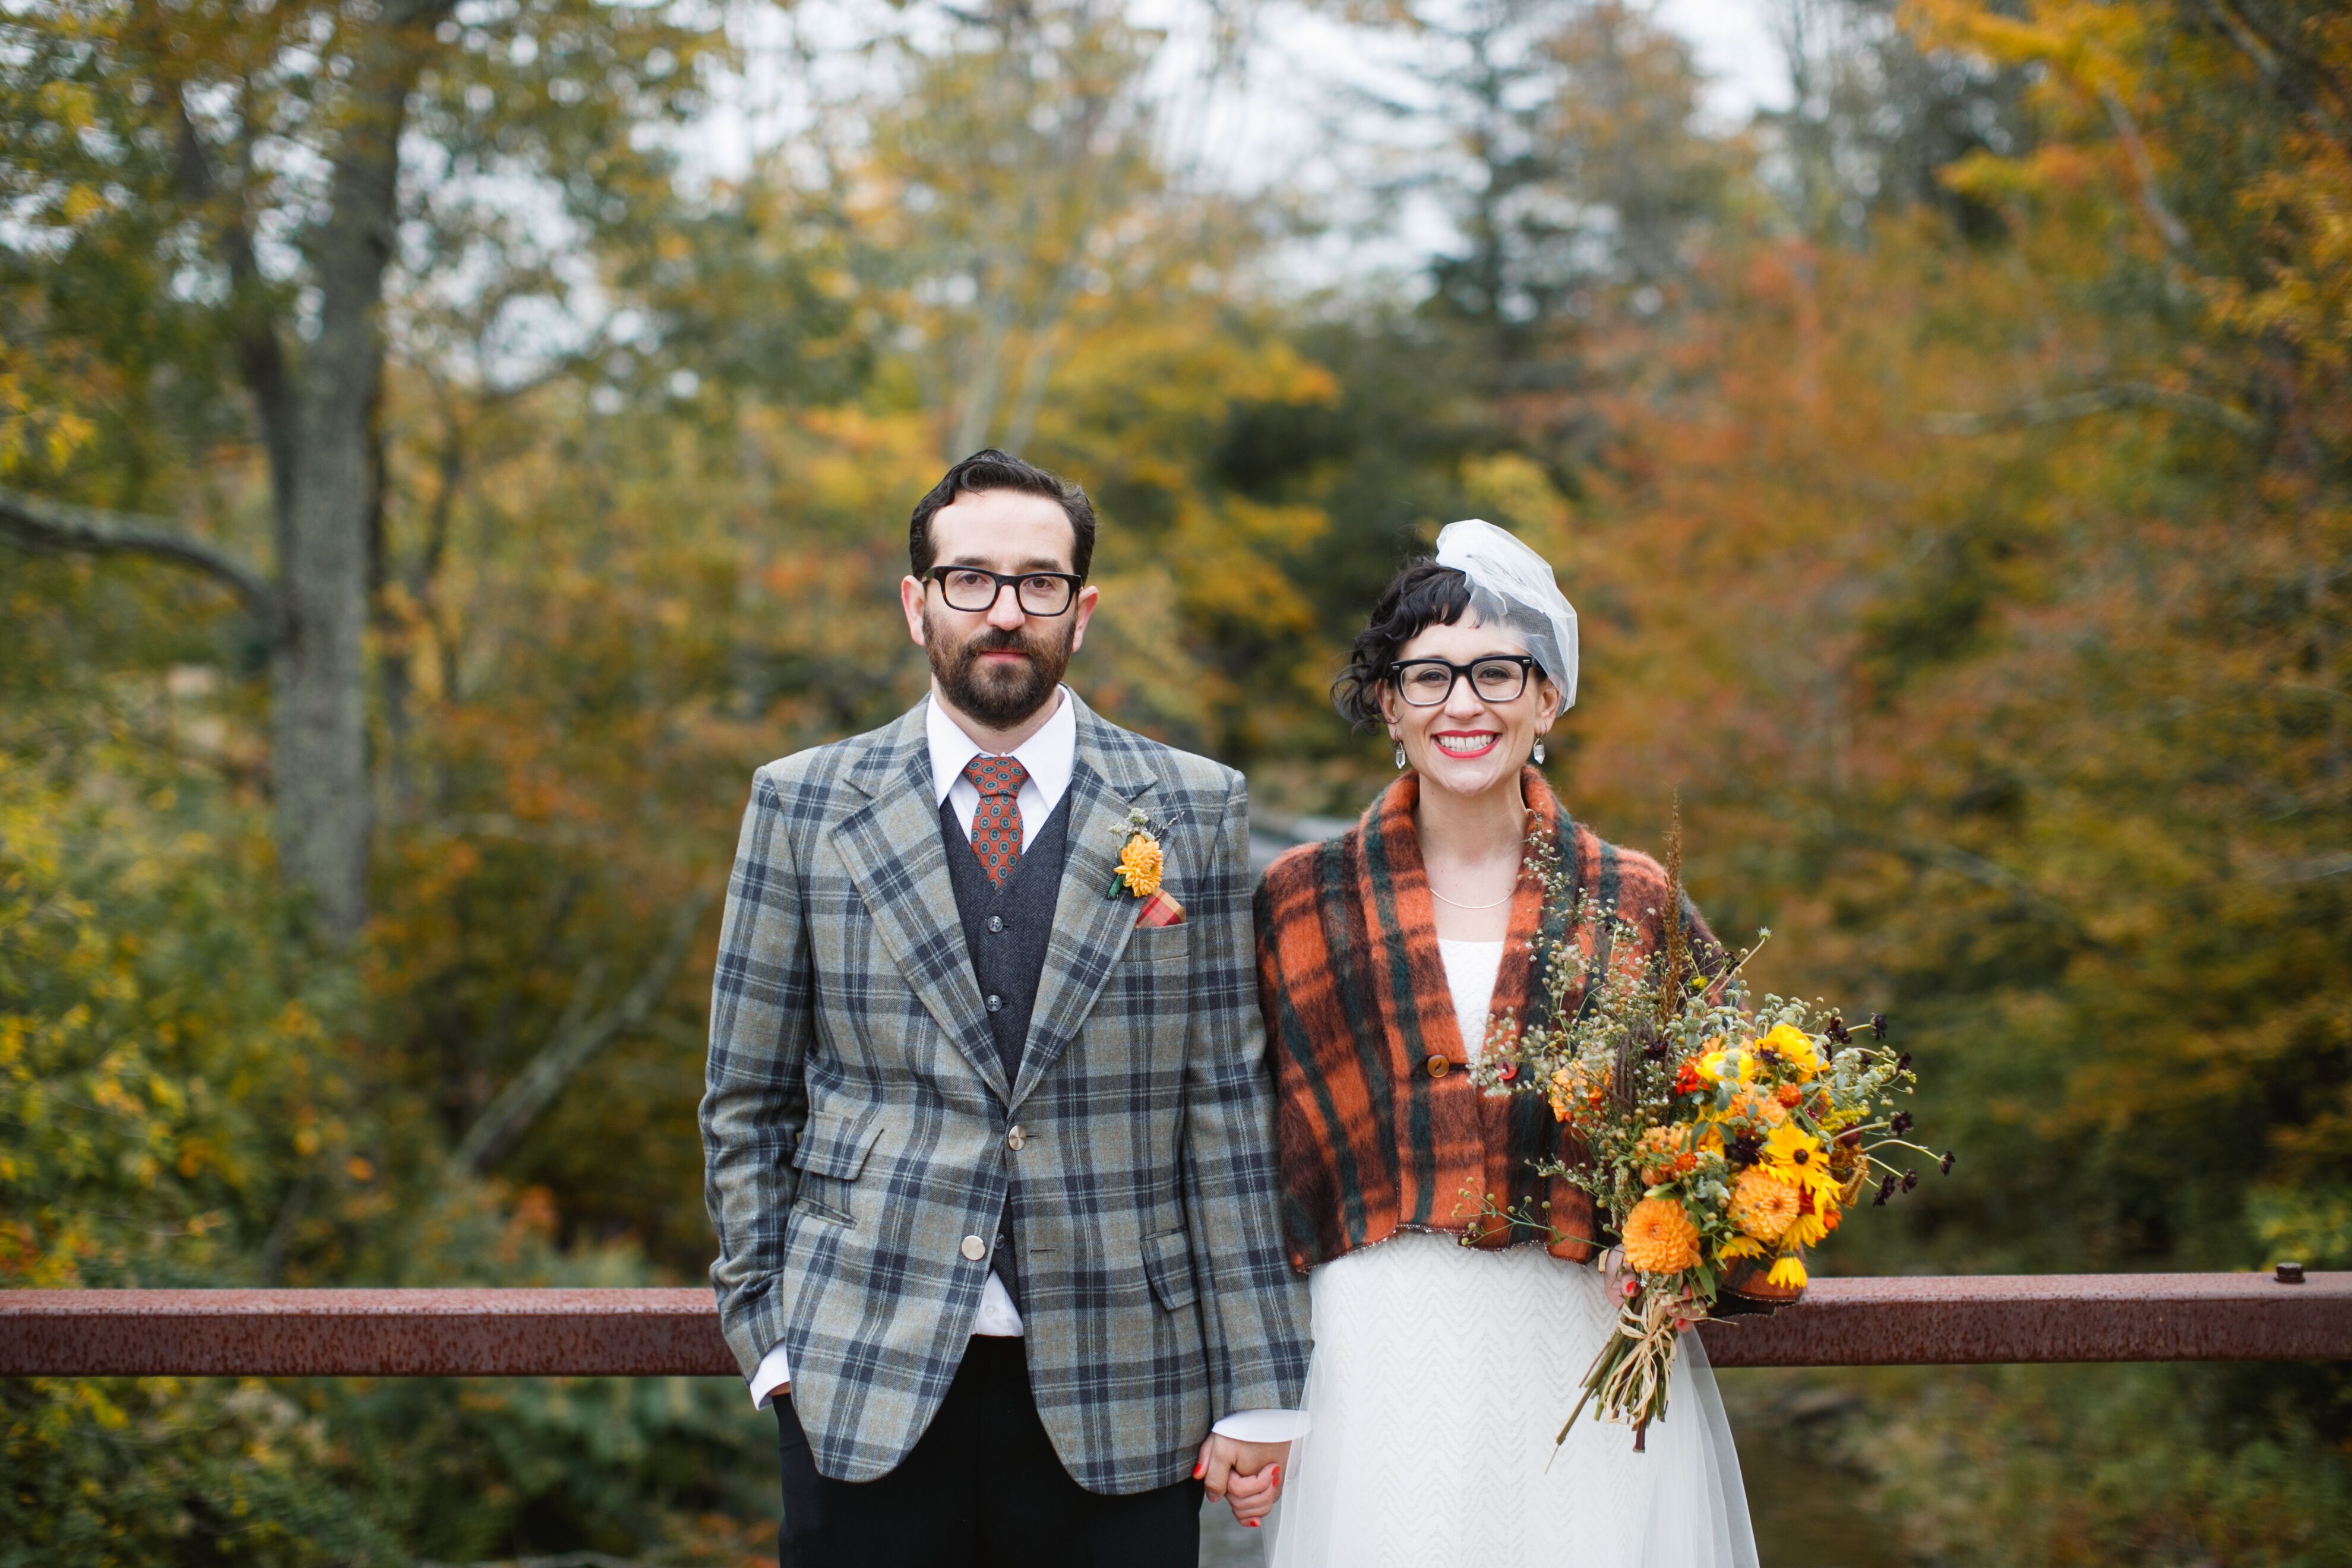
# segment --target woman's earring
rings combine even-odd
[[[1400,738],[1392,736],[1392,750],[1394,763],[1397,770],[1402,771],[1407,766],[1407,758],[1405,750]]]
[[[1538,735],[1534,743],[1532,756],[1533,763],[1539,765],[1546,761],[1546,750],[1543,739]]]

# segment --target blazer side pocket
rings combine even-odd
[[[1149,1281],[1163,1310],[1172,1311],[1192,1305],[1198,1299],[1187,1232],[1179,1230],[1146,1238],[1142,1245],[1143,1262]]]
[[[812,1114],[790,1163],[801,1174],[794,1204],[816,1218],[845,1226],[853,1225],[850,1194],[883,1128],[878,1110],[845,1114],[826,1111]]]

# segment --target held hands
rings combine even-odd
[[[1257,1528],[1280,1495],[1283,1468],[1289,1452],[1290,1443],[1247,1443],[1213,1433],[1203,1442],[1194,1476],[1204,1480],[1208,1497],[1227,1501],[1236,1520],[1248,1528]]]

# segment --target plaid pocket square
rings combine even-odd
[[[1163,889],[1156,891],[1142,901],[1135,924],[1138,929],[1171,926],[1180,924],[1184,921],[1184,910],[1181,902]]]

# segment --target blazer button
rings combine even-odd
[[[1003,932],[1005,923],[1001,915],[992,915],[987,919],[986,929],[992,933]]]
[[[1006,1146],[1011,1150],[1017,1152],[1025,1147],[1026,1136],[1024,1129],[1016,1124],[1008,1132],[1005,1139]]]
[[[993,1014],[1001,1010],[1003,1004],[1000,995],[991,994],[984,999],[987,1011]]]
[[[977,1235],[968,1235],[961,1243],[960,1251],[964,1258],[973,1261],[981,1260],[987,1253],[987,1244]]]
[[[1425,1068],[1429,1076],[1433,1079],[1443,1079],[1450,1071],[1452,1065],[1449,1058],[1443,1055],[1433,1053],[1425,1059]]]

